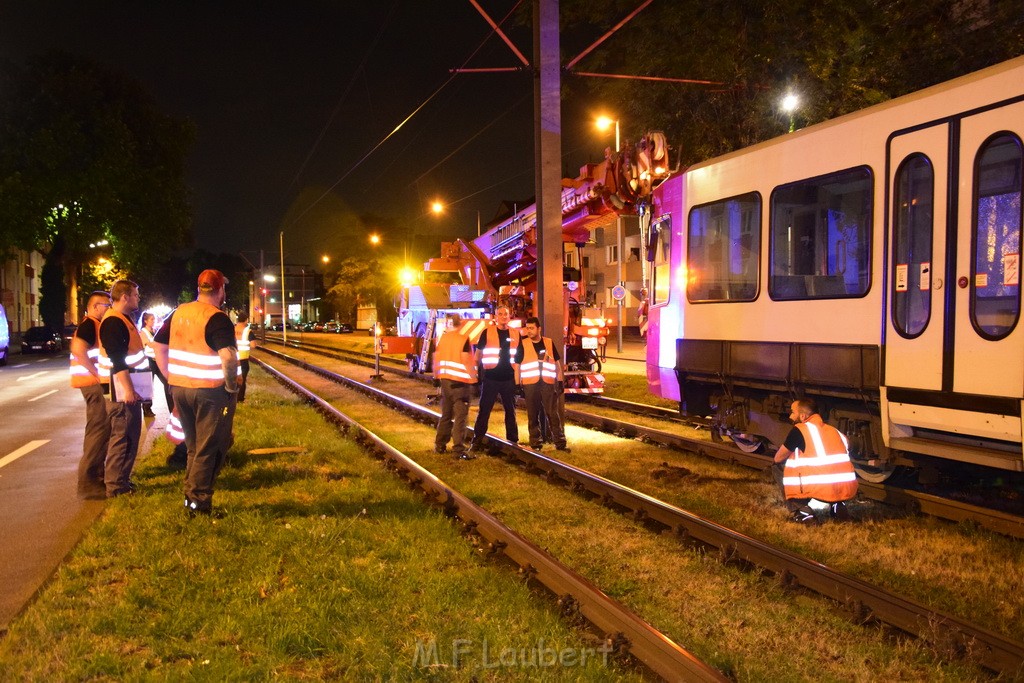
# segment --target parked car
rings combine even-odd
[[[23,336],[21,344],[23,354],[35,352],[48,353],[53,353],[61,351],[63,347],[63,342],[61,334],[48,327],[42,326],[36,326],[28,329]]]
[[[0,303],[0,366],[6,365],[9,351],[10,336],[9,333],[9,325],[5,309]]]
[[[75,333],[77,329],[77,325],[71,324],[64,327],[62,336],[65,348],[70,348],[71,341],[74,337]]]
[[[347,323],[337,323],[337,327],[334,331],[337,333],[350,333],[354,330],[351,325]]]

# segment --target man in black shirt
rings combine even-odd
[[[213,489],[217,477],[226,460],[227,453],[232,441],[232,428],[240,377],[234,326],[229,318],[220,308],[224,302],[227,279],[220,271],[208,269],[198,276],[198,293],[196,301],[180,305],[169,317],[154,339],[154,350],[157,362],[171,386],[175,406],[179,413],[188,453],[184,487],[185,509],[190,515],[211,514]]]
[[[511,313],[509,307],[501,304],[495,311],[495,325],[487,327],[481,335],[476,346],[477,363],[483,367],[481,393],[478,416],[475,423],[472,450],[480,450],[487,432],[489,419],[496,398],[500,395],[505,413],[505,439],[515,444],[518,440],[518,429],[515,406],[518,362],[522,359],[519,330],[509,327]]]
[[[526,319],[525,327],[526,339],[523,340],[519,375],[527,407],[530,446],[537,450],[541,449],[546,430],[557,450],[568,452],[563,428],[561,396],[564,392],[564,380],[559,353],[550,338],[542,336],[540,319],[532,316]],[[542,423],[542,417],[547,423],[547,431]]]
[[[135,492],[135,486],[130,477],[140,444],[142,424],[142,400],[151,396],[144,396],[137,391],[133,373],[137,373],[141,387],[143,378],[141,373],[149,371],[141,338],[134,324],[127,316],[139,309],[140,296],[138,286],[133,282],[119,279],[111,289],[111,307],[107,310],[99,329],[101,366],[108,368],[110,380],[110,400],[107,406],[110,434],[105,462],[105,482],[107,498]]]
[[[105,499],[104,466],[110,433],[105,394],[109,393],[109,378],[101,377],[99,365],[99,329],[103,316],[111,304],[109,292],[95,291],[90,296],[86,305],[87,314],[78,326],[70,344],[71,362],[71,386],[80,389],[86,404],[86,423],[83,444],[83,453],[78,470],[78,495],[83,498],[93,500]]]

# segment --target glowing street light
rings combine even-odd
[[[321,258],[323,264],[327,265],[330,261],[330,257],[327,255],[323,255]]]
[[[602,131],[608,130],[614,124],[615,138],[615,151],[617,154],[620,150],[620,138],[619,121],[610,117],[602,115],[596,119],[595,124],[598,129]]]
[[[795,128],[795,122],[794,113],[799,105],[799,97],[795,94],[789,93],[784,96],[781,102],[781,108],[789,117],[789,132],[794,132]]]
[[[439,200],[435,199],[435,200],[431,202],[430,209],[435,215],[439,215],[445,211],[445,205]]]
[[[369,241],[371,245],[376,246],[381,245],[382,239],[380,235],[376,233],[372,233],[369,237]]]

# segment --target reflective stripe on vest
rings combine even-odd
[[[108,309],[102,320],[113,317],[121,320],[128,330],[129,338],[129,344],[125,360],[130,372],[149,372],[149,364],[145,354],[141,337],[134,325],[128,318],[112,309]],[[100,373],[101,381],[109,382],[113,366],[112,360],[108,356],[100,340],[99,349],[98,368]]]
[[[501,354],[500,337],[496,326],[486,331],[487,337],[487,342],[481,353],[481,363],[485,369],[492,369],[498,366]],[[519,332],[513,328],[509,328],[509,354],[510,362],[514,359],[519,343]],[[493,335],[489,334],[492,330],[496,333]]]
[[[527,338],[523,345],[523,362],[520,367],[520,377],[523,384],[534,384],[541,380],[548,384],[554,384],[557,380],[557,362],[553,360],[553,343],[550,338],[541,337],[545,348],[545,361],[540,359],[535,349],[533,341]]]
[[[180,419],[177,413],[177,408],[171,414],[165,429],[165,436],[172,442],[176,444],[182,443],[185,437]]]
[[[236,342],[239,360],[244,360],[249,358],[251,349],[250,338],[250,332],[251,328],[249,324],[245,324],[240,328],[241,323],[235,325]]]
[[[785,461],[783,484],[787,499],[813,498],[826,502],[844,501],[854,497],[857,492],[856,476],[848,454],[848,447],[845,437],[836,429],[823,423],[818,420],[797,425],[805,440],[805,451],[798,450]],[[828,446],[824,445],[826,440],[830,442]]]
[[[168,385],[192,388],[214,388],[223,385],[225,379],[223,373],[221,360],[218,352],[208,346],[205,340],[205,331],[210,318],[221,311],[215,306],[198,301],[180,305],[172,314],[168,324],[171,324],[168,357]]]
[[[463,361],[463,352],[469,340],[458,331],[449,329],[440,336],[434,358],[436,370],[434,374],[437,379],[447,379],[453,381],[473,384],[476,380],[474,365],[467,366]]]
[[[155,353],[152,347],[154,336],[147,328],[143,327],[139,331],[141,337],[143,342],[145,356],[149,359],[155,359]]]
[[[85,366],[81,365],[74,355],[70,353],[70,363],[69,367],[70,385],[74,388],[82,388],[95,385],[105,384],[109,382],[109,373],[105,378],[99,368],[100,351],[99,346],[99,329],[100,321],[90,316],[86,316],[78,326],[90,323],[94,326],[95,343],[88,348],[87,355],[93,362],[100,374],[99,378],[91,374]]]

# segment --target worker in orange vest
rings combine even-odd
[[[445,320],[445,329],[438,342],[433,358],[433,374],[440,384],[441,410],[435,437],[435,452],[445,454],[448,440],[452,439],[452,449],[455,459],[470,459],[474,456],[467,454],[467,421],[473,385],[477,382],[477,371],[470,340],[463,332],[462,318],[456,313],[448,313]]]
[[[234,327],[230,319],[220,308],[225,300],[227,279],[220,271],[209,269],[199,274],[197,300],[180,306],[170,315],[155,337],[154,346],[158,364],[171,385],[174,404],[179,414],[187,448],[187,463],[184,487],[185,509],[191,516],[212,514],[213,486],[225,462],[232,439],[231,433],[241,372],[238,360]]]
[[[109,377],[102,377],[98,365],[99,353],[99,327],[104,314],[110,306],[109,292],[95,291],[90,294],[86,306],[86,315],[78,326],[70,344],[70,385],[80,389],[86,405],[86,421],[82,457],[79,463],[77,492],[80,498],[92,500],[105,499],[104,464],[110,432],[110,427],[107,415],[105,394],[109,393]]]
[[[851,519],[845,503],[857,494],[856,475],[849,457],[847,440],[842,433],[822,420],[815,402],[811,399],[803,399],[792,402],[790,419],[795,425],[774,457],[776,478],[781,482],[787,506],[795,522],[808,525],[817,525],[818,521],[808,504],[812,498],[829,504],[829,515],[838,522]]]
[[[241,370],[241,380],[239,383],[239,390],[237,398],[237,403],[243,403],[245,398],[247,379],[249,372],[250,365],[249,361],[251,348],[256,346],[255,340],[250,340],[251,327],[248,321],[248,315],[244,312],[239,312],[236,316],[236,323],[234,327],[239,362]]]
[[[564,393],[563,374],[560,356],[551,339],[541,335],[541,324],[539,318],[532,316],[525,321],[526,338],[522,340],[522,361],[519,367],[519,375],[527,408],[530,447],[538,450],[542,447],[544,432],[542,425],[542,416],[546,419],[549,432],[557,450],[568,452],[559,397]]]
[[[130,477],[138,453],[142,432],[142,402],[152,398],[152,377],[142,341],[134,322],[128,316],[139,309],[140,294],[137,283],[119,279],[111,288],[111,306],[107,310],[99,327],[100,349],[99,365],[101,373],[109,374],[110,389],[107,410],[110,427],[110,436],[104,464],[105,472],[104,476],[107,498],[135,493],[136,488]]]
[[[516,367],[519,361],[520,347],[520,334],[518,329],[510,327],[511,313],[510,308],[503,304],[495,309],[495,325],[487,327],[481,334],[476,346],[476,359],[483,369],[479,410],[474,426],[473,451],[482,448],[488,427],[489,418],[496,399],[500,396],[505,414],[505,438],[515,444],[518,440],[518,426],[516,416]]]

